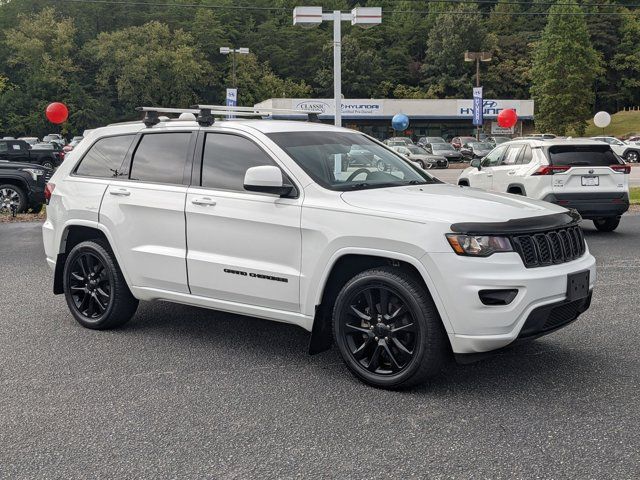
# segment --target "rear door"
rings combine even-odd
[[[100,211],[99,221],[106,226],[113,238],[113,244],[119,259],[133,286],[164,290],[181,293],[189,293],[186,268],[185,201],[191,174],[191,165],[198,129],[175,129],[144,132],[137,137],[133,151],[120,177],[111,181],[104,196]]]
[[[551,165],[555,167],[564,167],[567,171],[556,171],[553,176],[553,192],[558,194],[602,192],[621,192],[628,189],[628,176],[623,172],[628,166],[623,165],[606,143],[602,145],[557,145],[549,147],[547,153]]]

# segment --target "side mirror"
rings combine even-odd
[[[475,158],[470,162],[470,166],[479,169],[477,170],[481,170],[481,159]]]
[[[244,181],[244,186],[245,190],[250,191],[278,195],[282,197],[290,194],[293,190],[293,186],[283,183],[283,175],[280,169],[275,166],[256,166],[248,169],[245,174]]]

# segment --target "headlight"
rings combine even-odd
[[[455,252],[459,255],[482,257],[486,257],[498,252],[509,252],[513,251],[510,240],[506,237],[500,236],[480,236],[452,234],[447,234],[446,236],[449,243]]]
[[[28,173],[30,173],[34,181],[37,181],[38,177],[39,176],[44,175],[44,171],[39,169],[29,168],[25,168],[21,170]]]

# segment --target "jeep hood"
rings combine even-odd
[[[545,202],[516,195],[487,192],[476,188],[462,187],[449,184],[433,184],[427,185],[406,186],[355,191],[342,193],[342,199],[351,206],[371,211],[383,212],[401,218],[422,221],[438,221],[451,224],[459,222],[503,222],[508,220],[534,217],[566,212],[565,208]]]

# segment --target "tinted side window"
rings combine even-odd
[[[0,142],[0,152],[6,152],[8,149],[7,142]]]
[[[123,135],[100,139],[93,145],[85,155],[76,170],[77,175],[85,176],[102,177],[102,178],[115,177],[130,146],[135,136],[136,135]]]
[[[501,160],[504,153],[507,147],[498,147],[491,151],[484,159],[482,163],[483,166],[487,167],[500,165]]]
[[[174,133],[144,134],[133,156],[129,179],[149,182],[173,184],[182,184],[185,165],[188,157],[191,132],[178,132]]]
[[[244,191],[244,177],[247,169],[255,166],[274,165],[270,157],[253,142],[241,136],[226,134],[208,133],[206,137],[203,156],[202,173],[202,187],[236,191]]]
[[[519,159],[518,163],[521,164],[527,164],[531,162],[532,160],[532,150],[530,146],[526,144]]]
[[[522,147],[521,145],[515,145],[509,147],[507,151],[502,160],[502,165],[514,165],[519,155],[520,151]]]

